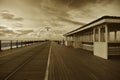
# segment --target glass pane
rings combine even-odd
[[[101,40],[99,41],[104,42],[105,40],[105,28],[101,28],[100,34],[100,38]]]
[[[117,40],[120,41],[120,31],[117,31]]]
[[[109,37],[110,41],[114,41],[115,39],[115,33],[114,32],[110,32],[109,35]]]

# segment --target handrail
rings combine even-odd
[[[44,42],[41,40],[32,41],[20,40],[0,40],[0,51],[4,51],[3,50],[2,48],[9,47],[9,49],[13,49],[13,47],[16,48],[24,46],[28,46],[32,44],[37,43]],[[2,41],[9,41],[5,43],[5,42]]]

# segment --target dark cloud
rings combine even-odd
[[[5,10],[0,13],[0,14],[3,19],[16,21],[20,21],[25,20],[21,17],[15,17],[15,15],[10,13],[8,12],[10,11]]]
[[[52,23],[50,23],[52,27],[60,27],[61,25],[61,27],[65,25],[55,22]]]
[[[18,30],[16,31],[20,33],[20,35],[22,35],[28,34],[35,31],[33,30]]]
[[[12,30],[6,30],[8,29],[4,30],[0,30],[0,32],[1,32],[5,34],[14,34],[16,33]]]
[[[100,3],[105,4],[110,4],[110,3],[115,1],[116,2],[120,2],[119,0],[51,0],[57,4],[66,5],[72,8],[76,8],[83,7],[89,4],[102,4]]]
[[[6,35],[4,33],[0,33],[0,37],[2,37]]]
[[[3,30],[0,30],[0,37],[4,37],[9,36],[10,37],[11,35],[11,37],[17,34],[12,30],[6,29]]]
[[[25,3],[29,3],[30,5],[40,7],[42,3],[43,0],[24,0]]]
[[[85,25],[85,23],[81,22],[74,21],[66,18],[60,17],[59,18],[60,20],[64,22],[67,22],[71,24],[80,25]]]
[[[8,29],[6,27],[2,26],[0,26],[0,29],[4,30],[2,29]]]
[[[120,3],[120,0],[24,0],[25,2],[30,4],[34,6],[36,6],[40,8],[41,7],[45,7],[47,5],[48,6],[55,5],[56,8],[57,6],[60,10],[60,5],[62,5],[68,6],[72,8],[75,8],[82,7],[89,4],[109,4],[113,2],[117,2]],[[46,3],[53,3],[51,5]],[[43,4],[44,4],[44,5],[43,6]],[[61,7],[62,7],[63,6],[61,6]]]
[[[70,15],[66,13],[68,10],[64,9],[53,8],[46,6],[44,7],[45,13],[46,11],[49,15],[58,16],[66,16],[66,17]]]

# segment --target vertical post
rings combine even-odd
[[[16,48],[18,48],[18,39],[16,42]]]
[[[22,48],[22,44],[23,44],[21,40],[21,46]]]
[[[2,51],[2,42],[1,44],[2,41],[0,39],[0,51]]]
[[[24,41],[25,47],[26,45],[26,41]]]
[[[109,26],[105,25],[105,41],[108,42],[108,35],[109,37],[108,32],[108,27]]]
[[[12,39],[10,42],[10,49],[12,49]]]
[[[109,42],[108,39],[109,34],[108,36],[109,31],[107,23],[105,26],[105,31],[106,35],[105,33],[106,38],[105,36],[106,40],[106,45],[107,43],[106,50],[107,48],[106,53],[106,59],[108,59],[108,53],[109,55],[108,50],[108,46],[109,48],[108,43]]]
[[[115,39],[114,39],[116,42],[117,38],[117,31],[115,29]]]
[[[29,41],[27,41],[27,47],[29,45]]]
[[[102,41],[101,40],[101,28],[99,26],[98,31],[98,42]]]
[[[93,42],[95,42],[95,28],[93,28]]]

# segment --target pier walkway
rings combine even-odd
[[[61,45],[56,44],[58,43],[52,42],[43,42],[41,43],[37,43],[32,45],[26,46],[23,47],[10,50],[8,50],[0,52],[0,80],[120,80],[120,59],[108,59],[108,60],[95,56],[91,55],[93,54],[92,52],[80,49],[76,49],[69,47],[68,47]]]

